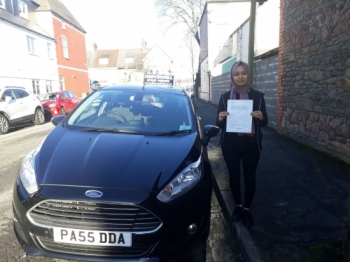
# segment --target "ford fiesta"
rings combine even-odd
[[[109,86],[96,91],[87,97],[67,116],[56,116],[51,121],[56,126],[40,145],[25,157],[19,170],[13,191],[14,230],[18,240],[27,254],[88,261],[162,261],[172,254],[190,246],[195,240],[207,238],[209,233],[212,184],[211,169],[206,152],[206,146],[211,138],[219,133],[219,128],[212,126],[205,126],[202,131],[189,97],[185,93],[168,88],[125,86]],[[152,97],[153,103],[147,102],[145,98]]]

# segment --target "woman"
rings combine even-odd
[[[216,121],[216,125],[222,129],[220,142],[222,151],[228,170],[230,178],[230,188],[236,205],[231,219],[236,222],[242,219],[244,225],[250,228],[253,224],[253,218],[250,209],[255,192],[256,183],[255,179],[256,171],[260,156],[262,137],[262,133],[260,127],[266,126],[268,122],[268,118],[264,98],[264,94],[260,92],[250,88],[249,79],[249,68],[246,63],[239,61],[234,64],[231,69],[230,76],[232,86],[231,90],[221,95],[218,106],[218,111]],[[230,114],[227,110],[227,103],[229,99],[253,100],[253,112],[251,112],[252,120],[252,126],[251,133],[240,133],[226,132],[226,117]],[[242,204],[240,184],[241,163],[242,165],[245,189],[244,202]]]

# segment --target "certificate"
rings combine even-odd
[[[229,113],[229,114],[226,118],[226,132],[243,133],[251,133],[252,131],[252,116],[250,115],[253,110],[253,100],[228,100],[227,109]]]

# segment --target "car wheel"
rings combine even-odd
[[[66,114],[66,112],[64,108],[62,107],[61,106],[60,113],[60,114],[65,116]]]
[[[9,129],[9,122],[7,118],[4,115],[0,115],[0,135],[8,133]]]
[[[40,125],[44,123],[45,121],[45,117],[44,113],[41,109],[37,109],[35,113],[35,117],[34,122],[35,125]]]

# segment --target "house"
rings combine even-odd
[[[31,1],[22,1],[0,0],[0,31],[2,35],[0,43],[0,88],[7,86],[20,86],[35,94],[49,92],[54,90],[58,90],[59,85],[58,80],[57,59],[56,55],[55,40],[53,36],[36,24],[33,14],[38,5]]]
[[[89,66],[90,82],[92,83],[96,81],[101,85],[114,84],[123,84],[127,83],[134,84],[143,84],[145,73],[150,74],[164,74],[168,75],[172,73],[172,59],[161,49],[157,45],[152,48],[148,48],[145,40],[141,40],[141,48],[117,49],[99,50],[96,44],[92,44],[88,51],[88,55],[91,56],[91,62]]]
[[[35,17],[38,25],[48,33],[54,37],[56,50],[59,79],[59,90],[69,90],[76,94],[79,97],[84,97],[89,91],[89,79],[86,55],[85,34],[86,32],[80,24],[62,2],[62,0],[35,0],[31,1],[38,5],[35,11]]]
[[[250,3],[229,2],[219,1],[207,1],[204,7],[202,15],[199,23],[200,43],[200,54],[199,60],[201,84],[198,94],[201,99],[208,101],[212,101],[211,78],[213,69],[224,62],[232,65],[233,63],[232,57],[236,55],[235,51],[233,47],[232,38],[228,39],[229,35],[236,29],[250,16]],[[214,73],[220,75],[225,72],[216,69]],[[248,60],[248,56],[245,52],[241,60]]]
[[[250,3],[243,3],[235,2],[225,3],[221,1],[212,0],[207,2],[200,22],[201,48],[200,60],[201,80],[201,85],[199,94],[200,98],[215,104],[218,104],[221,94],[231,89],[229,73],[232,66],[236,61],[243,61],[248,63],[249,49],[250,15]],[[270,0],[261,5],[257,5],[255,28],[254,54],[255,58],[254,69],[254,88],[265,93],[265,100],[268,106],[269,126],[276,129],[277,112],[278,59],[279,33],[280,10],[279,7],[279,0]],[[223,10],[229,10],[230,16],[220,16]],[[235,15],[237,11],[241,15]]]
[[[269,0],[262,5],[258,7],[256,13],[256,21],[254,55],[254,77],[253,88],[263,92],[269,118],[269,126],[273,128],[279,133],[346,162],[350,164],[350,109],[349,105],[350,89],[350,62],[349,58],[350,36],[350,2],[346,0],[331,1]],[[201,40],[201,53],[200,57],[202,80],[199,96],[212,103],[217,104],[221,93],[230,89],[229,83],[228,62],[232,62],[237,59],[245,61],[245,49],[248,45],[245,40],[249,34],[249,18],[238,27],[231,28],[233,33],[229,34],[227,39],[232,38],[232,54],[216,65],[210,49],[221,49],[218,45],[212,45],[212,38],[217,37],[210,33],[210,6],[219,1],[209,0],[202,17],[200,26]],[[222,54],[217,54],[220,59]],[[229,3],[235,5],[238,3]]]

